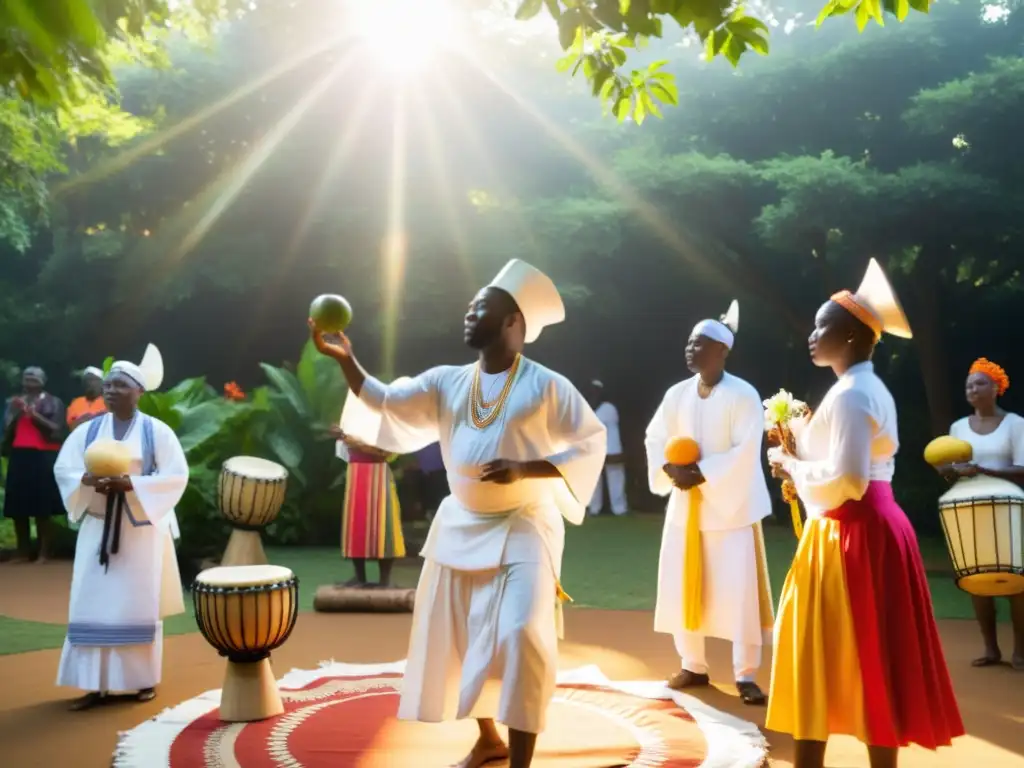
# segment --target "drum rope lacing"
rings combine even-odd
[[[296,624],[298,609],[298,577],[293,577],[259,585],[222,587],[204,583],[197,577],[192,586],[194,610],[199,630],[206,640],[218,651],[219,655],[234,663],[254,663],[267,658],[288,639]],[[265,636],[254,638],[254,648],[236,647],[227,629],[228,600],[207,600],[207,596],[240,597],[238,615],[241,620],[245,617],[245,607],[251,603],[244,599],[248,596],[267,595],[282,589],[290,593],[288,614],[282,617],[282,623],[279,627],[268,623]],[[260,624],[260,602],[253,599],[253,625],[258,628]],[[246,645],[246,633],[243,628],[238,639],[241,645]],[[211,607],[218,620],[215,624],[205,609]]]

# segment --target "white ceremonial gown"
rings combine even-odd
[[[771,514],[771,502],[760,458],[763,438],[763,405],[755,388],[727,372],[705,400],[698,396],[696,375],[670,388],[648,427],[645,441],[650,489],[656,495],[669,496],[660,553],[655,631],[673,635],[685,669],[699,674],[708,672],[704,656],[704,637],[715,637],[733,641],[736,680],[752,679],[760,662],[762,644],[770,639],[771,625],[764,626],[759,599],[759,577],[767,582],[767,572],[757,564],[758,531],[752,526]],[[691,437],[699,444],[702,458],[698,464],[706,481],[701,486],[700,524],[703,556],[703,626],[696,634],[684,630],[683,601],[683,576],[685,569],[685,538],[690,494],[675,487],[664,470],[666,445],[675,437]]]
[[[99,561],[107,497],[80,483],[85,470],[84,455],[89,424],[75,429],[62,447],[55,465],[55,474],[71,523],[82,521],[78,532],[69,607],[69,627],[60,662],[57,684],[95,692],[136,691],[156,686],[161,680],[162,618],[184,612],[183,597],[173,540],[178,531],[174,510],[187,485],[190,471],[175,432],[158,420],[152,418],[155,473],[142,477],[143,460],[142,417],[141,413],[122,441],[134,455],[131,476],[133,490],[127,493],[118,554],[110,554],[108,570]],[[96,440],[113,439],[111,415],[104,415]]]
[[[559,616],[556,598],[564,541],[563,517],[573,524],[581,523],[606,457],[606,430],[583,397],[565,378],[523,357],[510,393],[497,420],[485,429],[476,428],[470,416],[470,392],[476,365],[434,368],[417,377],[388,385],[368,378],[359,398],[382,416],[374,444],[390,452],[411,453],[439,440],[451,492],[436,513],[421,555],[426,559],[418,586],[399,718],[429,722],[468,717],[494,717],[512,729],[539,734],[544,728],[547,707],[555,688]],[[558,468],[563,478],[523,480],[509,485],[479,482],[481,467],[497,459],[520,461],[547,460]],[[500,699],[496,704],[480,696],[486,679],[502,680]],[[492,390],[501,391],[497,377],[484,376],[484,397]]]

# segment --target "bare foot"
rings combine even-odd
[[[494,742],[481,737],[477,741],[469,754],[453,768],[479,768],[490,763],[509,759],[509,748],[502,741]]]

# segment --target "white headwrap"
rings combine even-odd
[[[84,369],[82,373],[83,377],[93,376],[102,380],[104,377],[103,371],[99,368],[94,366],[89,366]]]
[[[161,353],[155,345],[148,344],[142,360],[138,365],[127,361],[116,361],[111,368],[110,374],[119,373],[129,378],[145,391],[156,391],[162,383],[164,375],[164,367]]]
[[[719,320],[706,319],[696,324],[690,336],[698,335],[706,337],[724,344],[730,351],[735,341],[735,332],[738,331],[739,310],[737,301],[733,300],[726,314]]]

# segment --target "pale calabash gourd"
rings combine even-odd
[[[84,461],[87,471],[94,476],[104,478],[121,477],[130,474],[132,458],[130,451],[123,443],[110,439],[99,439],[88,447],[84,455]]]
[[[351,306],[345,298],[339,295],[325,294],[315,298],[310,307],[309,316],[313,321],[316,328],[323,333],[337,333],[344,332],[351,322],[353,314]]]
[[[931,441],[924,449],[924,459],[930,465],[935,467],[953,464],[970,462],[973,456],[972,446],[966,441],[949,436],[941,436]]]
[[[670,440],[667,445],[665,451],[665,461],[669,464],[675,466],[686,466],[700,461],[700,447],[694,439],[687,437],[677,437]]]

